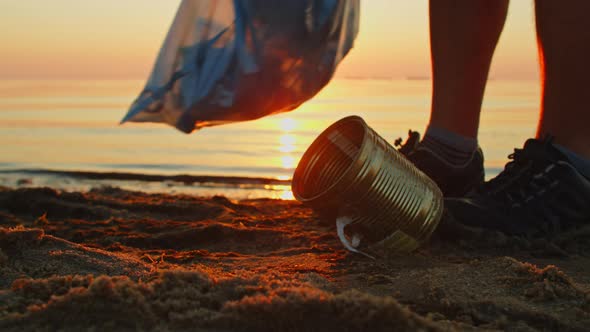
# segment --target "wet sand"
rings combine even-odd
[[[257,200],[235,202],[222,197],[202,198],[185,195],[150,194],[110,188],[95,189],[85,193],[56,191],[52,189],[0,189],[0,331],[38,330],[189,330],[212,331],[381,331],[497,330],[530,331],[542,330],[587,331],[590,325],[590,227],[555,236],[552,240],[527,240],[479,230],[443,228],[429,245],[410,255],[383,257],[373,260],[344,251],[333,226],[323,224],[310,209],[291,201]]]

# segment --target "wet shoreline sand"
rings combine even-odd
[[[74,171],[64,170],[38,169],[16,169],[12,170],[0,170],[0,175],[16,174],[34,176],[58,176],[76,179],[98,180],[105,181],[109,180],[128,181],[159,182],[174,182],[186,184],[192,184],[215,183],[231,185],[290,185],[291,181],[273,178],[257,177],[223,176],[192,175],[188,174],[174,175],[150,174],[119,172]]]
[[[590,323],[590,229],[583,229],[548,240],[526,240],[478,230],[461,230],[455,238],[439,235],[427,246],[410,255],[385,257],[371,260],[344,251],[332,226],[321,223],[312,211],[296,202],[265,199],[235,201],[219,196],[205,198],[180,194],[158,194],[104,187],[86,192],[66,192],[48,188],[0,189],[0,329],[9,331],[26,330],[193,330],[216,331],[336,330],[347,331],[372,330],[512,330],[525,331],[544,330],[585,331]]]
[[[115,187],[133,191],[138,190],[148,193],[154,193],[185,194],[201,196],[214,196],[221,192],[229,198],[238,200],[267,198],[274,199],[293,199],[290,189],[291,183],[290,177],[279,178],[267,177],[236,176],[148,173],[112,171],[71,170],[67,169],[15,168],[13,169],[0,169],[0,186],[14,189],[48,187],[58,190],[83,192],[100,187]]]

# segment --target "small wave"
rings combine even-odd
[[[0,174],[19,174],[32,175],[61,176],[80,179],[95,180],[137,181],[150,182],[174,182],[186,184],[214,184],[237,185],[290,185],[291,181],[273,178],[261,177],[220,176],[210,175],[190,175],[186,174],[172,175],[145,174],[137,173],[115,172],[78,171],[60,170],[36,169],[15,169],[13,170],[0,170]]]

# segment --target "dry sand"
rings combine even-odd
[[[295,202],[265,200],[232,202],[222,197],[202,198],[189,196],[148,194],[109,188],[97,189],[87,193],[68,193],[47,189],[0,189],[0,331],[38,330],[94,330],[305,331],[501,330],[524,331],[546,330],[581,331],[590,330],[590,229],[583,229],[548,240],[526,240],[483,231],[443,228],[430,245],[410,255],[381,258],[373,261],[344,251],[331,225],[323,225],[310,210]]]

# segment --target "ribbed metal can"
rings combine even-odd
[[[428,240],[438,225],[443,213],[443,196],[436,184],[372,129],[359,116],[351,116],[334,123],[315,140],[304,154],[294,174],[292,187],[295,198],[323,215],[346,217],[351,221],[346,232],[355,236],[363,244],[355,243],[361,249],[379,253],[401,253],[413,251]]]

